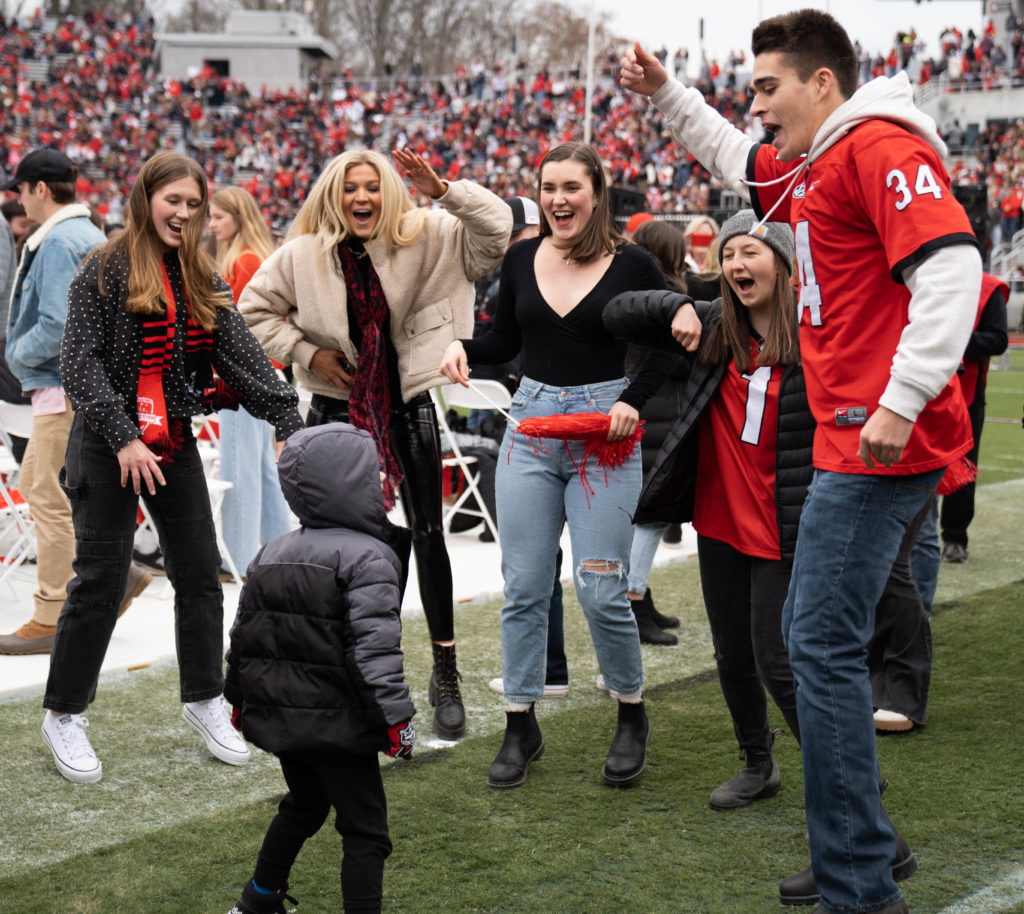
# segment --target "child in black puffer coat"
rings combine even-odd
[[[231,634],[225,695],[235,707],[244,737],[279,758],[289,790],[267,832],[253,876],[231,914],[282,913],[290,869],[304,842],[321,828],[333,805],[343,844],[341,879],[345,911],[381,911],[383,864],[392,849],[388,831],[385,796],[376,753],[411,759],[414,731],[409,721],[415,712],[403,674],[400,610],[410,547],[410,532],[387,521],[377,451],[370,435],[347,424],[335,423],[304,429],[291,436],[280,458],[279,474],[286,499],[303,526],[266,544],[250,565]]]

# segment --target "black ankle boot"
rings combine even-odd
[[[663,631],[656,623],[652,615],[653,611],[653,604],[649,598],[650,591],[648,590],[643,599],[629,601],[631,609],[636,620],[640,641],[647,644],[653,644],[674,645],[678,643],[678,639],[676,635]]]
[[[783,879],[780,884],[779,895],[781,904],[794,906],[816,904],[820,899],[820,894],[817,889],[812,870],[808,868]],[[918,867],[917,860],[903,836],[894,827],[895,843],[895,850],[892,862],[892,877],[895,882],[900,882],[914,875]]]
[[[680,622],[677,617],[666,615],[658,611],[654,604],[650,588],[648,587],[645,592],[644,599],[650,606],[651,610],[651,617],[657,626],[662,629],[675,628],[679,628]]]
[[[433,643],[434,665],[428,688],[429,703],[435,708],[433,723],[435,733],[444,740],[456,740],[463,736],[465,731],[465,714],[459,686],[460,675],[456,666],[456,653],[454,645],[441,645]]]
[[[781,788],[781,775],[773,756],[770,754],[766,757],[748,757],[744,768],[725,784],[713,791],[709,800],[710,807],[719,810],[738,808],[748,805],[755,800],[771,797],[778,793]]]
[[[605,782],[614,786],[626,786],[634,782],[646,768],[646,749],[650,739],[650,725],[643,702],[631,703],[618,701],[618,725],[601,774]]]
[[[532,703],[527,711],[506,711],[506,727],[504,741],[498,754],[490,767],[487,782],[488,786],[499,789],[506,789],[520,786],[526,781],[528,764],[540,757],[544,750],[544,741],[535,717],[534,705]]]

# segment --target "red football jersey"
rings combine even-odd
[[[954,379],[921,411],[901,460],[892,467],[867,467],[857,456],[860,428],[876,409],[890,377],[892,361],[908,318],[909,291],[902,282],[902,271],[942,247],[976,242],[967,216],[951,192],[948,176],[939,157],[925,141],[894,123],[875,119],[858,126],[819,157],[803,174],[799,183],[772,213],[772,220],[789,221],[794,227],[800,283],[800,340],[810,406],[817,422],[813,462],[817,468],[845,473],[909,475],[948,465],[971,448],[970,426],[960,390]],[[791,173],[796,164],[779,162],[775,148],[761,144],[750,158],[749,179],[762,182]],[[789,180],[771,186],[751,188],[753,208],[762,217],[786,190]]]
[[[720,386],[701,417],[698,432],[698,461],[693,526],[699,534],[725,542],[746,555],[777,560],[781,559],[776,510],[775,481],[779,391],[783,367],[753,364],[748,372],[740,374],[731,360]]]

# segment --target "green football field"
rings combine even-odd
[[[653,572],[651,586],[660,608],[682,617],[678,647],[644,647],[653,734],[647,771],[632,790],[605,787],[599,773],[616,721],[613,702],[594,688],[596,664],[579,607],[567,591],[566,633],[572,683],[570,697],[537,705],[547,747],[522,789],[498,793],[485,787],[485,775],[502,737],[501,698],[487,689],[487,680],[500,673],[499,600],[480,600],[460,605],[455,618],[470,732],[456,745],[436,743],[429,735],[427,632],[422,618],[406,621],[404,642],[421,738],[413,763],[384,763],[394,852],[385,873],[385,911],[402,912],[741,914],[778,911],[777,880],[806,865],[799,750],[786,733],[775,744],[785,784],[779,796],[726,814],[708,808],[707,794],[740,766],[727,712],[715,679],[695,560],[682,559]],[[167,667],[108,678],[91,710],[91,738],[105,768],[99,784],[74,786],[58,775],[39,733],[42,712],[38,696],[0,704],[0,912],[14,914],[83,914],[227,912],[251,871],[261,838],[284,788],[275,759],[255,751],[252,764],[239,770],[214,761],[180,718],[175,669]],[[920,857],[920,871],[902,887],[914,914],[1024,914],[1024,551],[1021,544],[1024,521],[1024,352],[1016,351],[1007,369],[989,374],[989,406],[968,564],[942,567],[933,626],[934,670],[927,727],[878,739],[888,811]],[[340,837],[328,826],[304,849],[293,872],[291,889],[303,914],[340,911]]]

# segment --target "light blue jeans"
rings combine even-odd
[[[232,488],[226,492],[222,506],[222,530],[224,542],[240,574],[244,575],[249,564],[264,543],[291,530],[291,516],[280,487],[272,440],[272,428],[267,422],[257,419],[240,407],[237,411],[223,410],[218,415],[220,430],[220,479],[233,483]]]
[[[634,527],[631,520],[640,494],[642,472],[639,448],[624,465],[605,474],[592,457],[586,469],[593,491],[586,490],[576,467],[582,463],[583,443],[545,439],[541,450],[509,425],[502,445],[496,473],[496,496],[506,602],[501,617],[505,697],[509,702],[528,703],[541,699],[545,682],[548,610],[563,517],[569,522],[575,590],[588,623],[599,666],[610,690],[633,694],[642,688],[644,676],[637,626],[626,597],[626,582]],[[608,413],[627,384],[626,379],[568,388],[550,387],[524,377],[509,409],[513,419],[586,412]],[[582,569],[589,562],[608,563],[601,571]]]
[[[805,807],[809,833],[812,868],[824,910],[838,914],[875,911],[894,903],[901,895],[891,875],[895,836],[879,802],[881,787],[866,650],[874,630],[875,611],[908,526],[934,492],[944,469],[910,476],[851,475],[816,470],[802,512],[791,583],[781,622],[795,682],[804,771]]]
[[[631,549],[628,578],[628,592],[642,595],[646,592],[650,571],[663,534],[668,527],[668,523],[657,522],[636,525]]]

